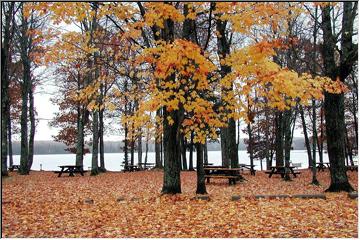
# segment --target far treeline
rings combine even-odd
[[[72,153],[67,149],[69,148],[64,143],[52,141],[35,141],[34,152],[35,155],[52,154],[68,154]],[[124,142],[116,141],[104,141],[104,153],[123,153]],[[299,137],[295,137],[293,141],[293,150],[305,150],[305,146],[304,139]],[[220,143],[216,142],[207,142],[207,151],[221,151],[221,147]],[[20,142],[16,140],[13,144],[13,155],[20,155],[21,149]],[[154,142],[148,142],[148,152],[155,152],[155,146]],[[246,146],[241,138],[238,151],[242,151],[246,150]],[[146,143],[142,141],[142,152],[146,152]],[[187,150],[188,152],[190,149],[190,145]],[[137,147],[136,150],[137,153]]]
[[[319,184],[316,175],[316,162],[322,162],[326,144],[330,163],[331,183],[327,191],[352,191],[353,187],[349,184],[345,164],[354,164],[353,158],[358,149],[358,85],[357,2],[113,2],[2,2],[1,117],[2,176],[8,175],[8,155],[12,164],[12,134],[20,134],[20,174],[29,174],[33,160],[37,119],[34,101],[34,93],[39,85],[54,84],[58,89],[51,101],[60,109],[49,124],[61,130],[53,139],[64,144],[76,154],[75,165],[83,165],[84,154],[91,151],[92,157],[91,175],[95,176],[106,171],[104,133],[117,133],[125,138],[123,146],[125,167],[134,164],[134,151],[138,152],[138,164],[143,161],[143,142],[147,153],[150,142],[155,142],[155,167],[164,170],[163,194],[181,193],[180,171],[192,168],[185,155],[188,145],[196,149],[197,163],[197,193],[204,194],[206,190],[203,165],[207,162],[208,141],[220,141],[222,166],[235,168],[239,166],[238,153],[241,131],[249,137],[245,141],[251,164],[257,159],[264,159],[268,170],[272,165],[285,166],[285,181],[290,180],[289,169],[294,130],[298,127],[304,134],[304,140],[312,175],[311,184]]]

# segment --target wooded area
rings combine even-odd
[[[66,144],[68,151],[76,154],[74,161],[76,169],[84,166],[84,154],[92,155],[90,175],[117,182],[117,177],[106,178],[106,174],[104,135],[110,132],[123,137],[124,159],[119,160],[126,170],[137,164],[141,170],[148,160],[149,143],[155,143],[155,173],[162,175],[162,186],[158,191],[165,195],[181,193],[191,179],[194,194],[208,194],[212,186],[205,184],[208,161],[208,143],[220,142],[222,169],[236,169],[240,167],[238,150],[242,133],[247,136],[245,142],[252,169],[255,160],[264,160],[266,170],[282,168],[283,186],[299,184],[290,162],[295,129],[302,129],[310,170],[301,171],[301,180],[315,186],[329,184],[320,191],[335,192],[357,190],[357,179],[349,182],[349,166],[357,170],[358,138],[358,69],[357,16],[358,2],[327,3],[269,2],[96,2],[2,2],[1,95],[1,115],[2,177],[10,176],[7,186],[26,177],[36,182],[39,174],[30,172],[33,163],[37,116],[34,100],[35,89],[51,81],[55,83],[57,92],[51,99],[59,110],[49,124],[60,130],[53,140]],[[19,135],[21,143],[19,174],[28,176],[16,176],[7,170],[13,166],[12,136]],[[328,152],[330,173],[319,175],[316,167],[323,164],[324,151]],[[239,171],[233,181],[246,185],[248,177]],[[196,169],[196,174],[182,180],[183,171]],[[97,179],[85,176],[89,184]],[[266,188],[273,183],[268,180],[262,187]],[[138,173],[125,173],[130,179]],[[196,153],[196,167],[192,155]],[[256,193],[261,193],[261,188],[255,188]]]

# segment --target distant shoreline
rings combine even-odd
[[[41,155],[64,154],[73,154],[64,149],[68,148],[65,144],[53,141],[35,141],[34,148],[34,155]],[[123,141],[104,141],[104,147],[105,153],[123,153],[122,149],[123,147]],[[293,140],[293,150],[305,150],[304,138],[300,137],[295,137]],[[212,142],[208,142],[207,147],[208,151],[220,151],[221,147],[219,142],[214,142],[210,141]],[[20,141],[13,141],[12,146],[13,144],[13,155],[20,155]],[[239,149],[237,150],[242,151],[246,150],[246,146],[244,143],[244,139],[240,139]],[[148,145],[148,152],[155,152],[155,145],[152,140]],[[145,152],[145,146],[146,144],[143,140],[142,145],[142,149],[143,155]],[[91,145],[86,147],[91,150]]]

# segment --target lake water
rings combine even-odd
[[[35,155],[31,170],[40,170],[40,164],[42,170],[46,170],[50,171],[59,170],[59,165],[71,165],[75,164],[75,154],[54,154],[50,155]],[[121,165],[124,159],[124,153],[105,153],[105,166],[107,170],[114,171],[118,171],[122,170]],[[291,161],[294,163],[301,163],[301,168],[308,168],[308,163],[307,154],[305,150],[292,150],[291,153]],[[215,165],[221,165],[221,151],[208,151],[208,159],[209,163],[213,163]],[[250,162],[247,151],[239,151],[239,163],[247,164],[251,163]],[[91,165],[91,154],[86,154],[84,158],[84,169],[88,170]],[[148,152],[148,163],[155,163],[155,152]],[[14,164],[20,164],[20,155],[14,155]],[[254,161],[255,166],[256,165],[255,169],[260,170],[260,161]],[[328,155],[324,152],[324,162],[328,162]],[[196,165],[196,155],[195,151],[193,155],[194,159],[194,168]],[[266,169],[266,163],[264,159],[263,164],[263,168]],[[135,153],[135,163],[137,163],[137,153]],[[189,153],[187,153],[187,159],[189,159]],[[143,162],[145,155],[143,152]]]

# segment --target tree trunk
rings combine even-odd
[[[145,151],[145,157],[144,161],[145,165],[146,166],[148,158],[148,149],[149,135],[149,131],[147,130],[146,138]]]
[[[31,85],[30,84],[29,93],[29,108],[30,126],[29,144],[28,157],[28,170],[29,172],[31,168],[33,163],[34,149],[34,145],[35,127],[36,129],[35,122],[35,115],[34,102],[33,89]]]
[[[102,172],[106,172],[104,156],[104,115],[104,111],[103,109],[99,111],[99,137],[100,147],[99,145],[100,153],[100,166],[99,171]]]
[[[194,171],[193,162],[193,157],[194,145],[193,141],[194,137],[194,132],[191,132],[190,145],[189,143],[190,148],[189,161],[189,171]]]
[[[249,136],[248,143],[248,150],[250,157],[250,165],[253,165],[254,163],[254,158],[253,143],[254,145],[253,139],[252,128],[250,123],[247,124],[248,138]]]
[[[299,106],[300,110],[300,114],[302,123],[303,130],[305,142],[308,158],[308,162],[309,168],[311,167],[313,162],[312,157],[310,143],[308,136],[306,124],[303,107],[300,104]]]
[[[344,162],[344,143],[345,138],[344,133],[345,129],[344,112],[344,94],[334,94],[325,92],[325,104],[324,105],[325,113],[326,126],[327,146],[330,165],[331,184],[326,191],[334,192],[341,191],[354,191],[353,187],[349,183]],[[322,23],[321,27],[323,31],[323,38],[327,40],[323,43],[322,53],[324,61],[325,74],[333,80],[340,79],[343,83],[357,58],[357,51],[353,53],[355,46],[352,43],[352,36],[354,19],[352,19],[352,11],[351,13],[352,2],[344,2],[344,9],[343,14],[341,47],[342,53],[340,57],[340,67],[337,67],[335,59],[336,39],[332,32],[330,15],[331,7],[329,6],[322,7]]]
[[[292,111],[290,110],[286,110],[284,113],[283,121],[285,140],[284,144],[285,156],[285,174],[284,179],[285,181],[289,181],[291,180],[289,168],[290,164],[290,160],[291,142],[292,142],[291,137],[291,119]]]
[[[1,70],[2,74],[1,79],[1,132],[1,158],[2,164],[1,166],[2,176],[8,176],[7,158],[8,152],[8,140],[7,135],[9,130],[8,127],[10,119],[10,112],[8,107],[10,102],[8,92],[9,83],[8,66],[8,60],[9,48],[8,44],[9,39],[4,39],[4,46],[1,50]],[[5,45],[5,41],[7,42]],[[9,31],[9,29],[6,30]]]
[[[13,35],[11,30],[14,29],[11,25],[13,23],[13,19],[15,4],[15,2],[3,2],[1,5],[3,10],[5,10],[5,3],[8,7],[7,11],[2,12],[2,36],[3,38],[1,52],[1,176],[8,176],[7,158],[8,152],[8,140],[7,135],[9,130],[8,127],[10,119],[10,109],[9,107],[10,101],[8,89],[9,87],[9,64],[11,60],[10,47],[12,36]]]
[[[208,154],[207,145],[207,141],[205,141],[204,147],[203,152],[204,150],[204,165],[208,165]]]
[[[283,135],[284,137],[283,131],[283,113],[281,112],[277,112],[276,115],[276,137],[275,141],[276,149],[276,166],[284,166],[284,154],[283,156],[284,150],[284,142]]]
[[[200,143],[196,143],[197,161],[197,187],[196,194],[207,194],[206,190],[205,179],[205,175],[203,157],[203,145]]]
[[[20,165],[20,169],[19,173],[23,175],[25,175],[29,173],[28,166],[28,150],[29,152],[28,145],[28,121],[27,123],[28,117],[28,100],[30,84],[30,64],[27,60],[23,62],[24,66],[23,74],[22,91],[22,101],[21,122],[21,148]]]
[[[123,150],[124,154],[124,167],[127,171],[128,168],[128,164],[129,166],[128,161],[128,127],[126,122],[125,121],[124,128],[124,146]]]
[[[161,154],[160,150],[161,146],[160,147],[161,141],[161,137],[159,132],[156,132],[155,135],[155,168],[162,168],[161,159],[160,153]],[[159,117],[161,117],[161,111],[159,110],[156,111],[156,116]],[[160,127],[158,123],[156,121],[156,129],[159,129]]]
[[[226,128],[222,128],[220,136],[221,140],[222,162],[225,167],[229,166],[229,162],[231,165],[231,167],[238,167],[238,151],[236,145],[236,127],[235,120],[232,118],[227,121],[228,126]],[[230,53],[231,39],[227,39],[228,35],[226,32],[227,25],[227,21],[222,21],[218,15],[219,18],[216,21],[216,30],[218,31],[217,38],[217,43],[218,49],[217,51],[220,59],[225,59]],[[231,72],[231,66],[221,64],[220,68],[220,74],[223,79],[227,74]],[[232,84],[229,88],[221,88],[222,95],[225,95],[233,90]],[[222,104],[226,104],[222,98]]]
[[[324,141],[324,132],[323,115],[324,117],[323,101],[321,105],[320,116],[320,142],[318,137],[318,141],[319,157],[319,162],[322,163],[323,163],[323,157]]]
[[[187,170],[187,165],[186,150],[187,146],[186,139],[183,135],[181,141],[181,147],[182,163],[182,170]]]
[[[312,123],[313,133],[312,152],[313,150],[312,156],[313,154],[312,161],[312,180],[311,184],[316,185],[320,185],[318,179],[317,181],[316,172],[316,148],[317,138],[316,119],[316,108],[315,101],[313,98],[312,103]]]
[[[92,163],[91,176],[95,176],[99,174],[98,163],[98,158],[99,132],[99,126],[98,121],[99,115],[98,111],[94,110],[93,114],[93,130],[92,128],[93,133],[92,152]]]
[[[181,182],[180,178],[181,164],[181,151],[180,147],[181,135],[180,131],[181,125],[184,115],[183,110],[180,109],[169,112],[164,107],[163,112],[164,118],[163,125],[163,132],[164,154],[164,180],[163,184],[162,193],[167,194],[172,194],[181,193]],[[161,31],[161,38],[167,42],[171,44],[174,40],[174,22],[170,19],[165,19],[164,22],[164,27]],[[173,74],[167,78],[165,82],[175,82],[176,78],[175,74]],[[171,126],[167,120],[169,116],[174,122]]]
[[[10,116],[10,113],[8,117],[9,118],[8,121],[8,148],[9,162],[9,166],[12,167],[13,165],[13,156],[12,139],[11,130],[12,128]]]
[[[77,134],[76,153],[76,165],[83,165],[84,149],[84,135],[85,115],[85,110],[81,107],[80,103],[77,103]],[[78,90],[80,90],[80,86],[78,83]]]
[[[138,151],[138,161],[139,167],[140,167],[144,166],[142,164],[142,135],[141,128],[137,131],[139,131],[138,142],[138,147],[137,145]]]
[[[163,184],[162,193],[167,194],[172,194],[181,193],[181,186],[180,173],[181,167],[180,140],[181,138],[179,129],[180,127],[179,110],[170,112],[164,111],[164,146],[164,180]],[[169,125],[166,119],[169,115],[174,122],[172,125]]]
[[[130,142],[130,164],[133,165],[134,165],[134,159],[135,145],[135,141],[132,135]]]
[[[266,170],[270,170],[271,166],[272,166],[272,162],[270,158],[270,151],[271,151],[270,147],[271,145],[269,141],[270,141],[270,133],[269,128],[266,128],[265,144],[266,150]],[[269,110],[266,106],[265,111],[265,121],[268,122],[269,122]],[[272,143],[272,140],[271,141]]]

